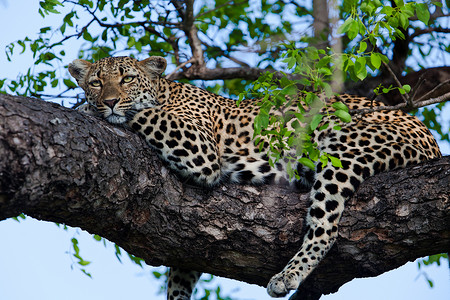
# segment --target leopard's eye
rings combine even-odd
[[[133,76],[126,76],[122,79],[122,83],[129,83],[134,80],[135,77]]]
[[[93,87],[100,87],[102,85],[100,80],[94,80],[88,83]]]

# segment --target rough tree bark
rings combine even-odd
[[[76,226],[109,239],[133,254],[143,258],[150,265],[176,265],[261,285],[265,285],[273,274],[278,272],[299,247],[302,239],[302,226],[307,204],[307,194],[275,186],[248,186],[222,185],[210,190],[186,185],[169,171],[138,136],[124,129],[114,127],[102,121],[52,103],[26,98],[0,95],[0,220],[24,213],[34,218]],[[339,239],[320,266],[301,287],[302,295],[309,299],[335,291],[344,283],[356,277],[375,276],[417,258],[450,250],[450,157],[445,157],[405,169],[378,175],[367,180],[349,202],[341,223]]]

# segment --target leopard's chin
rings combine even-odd
[[[114,114],[112,114],[107,117],[106,116],[106,120],[110,123],[115,124],[123,124],[127,122],[127,118],[125,116],[121,116]]]

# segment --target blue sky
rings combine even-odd
[[[157,295],[160,283],[150,273],[155,269],[146,265],[143,269],[131,263],[127,257],[123,257],[122,264],[115,258],[113,245],[105,246],[93,239],[91,235],[79,229],[62,230],[52,223],[41,222],[29,218],[19,223],[13,220],[0,221],[0,300],[105,299],[111,300],[133,298],[162,300],[165,296]],[[448,266],[427,268],[426,271],[436,286],[431,290],[417,269],[417,263],[410,263],[398,269],[374,278],[355,280],[343,286],[338,293],[321,298],[330,300],[373,299],[450,299],[450,275]],[[14,76],[20,72],[24,73],[33,62],[31,55],[15,56],[12,63],[7,61],[3,50],[8,43],[27,36],[34,37],[41,27],[60,23],[59,18],[54,16],[43,19],[37,14],[38,0],[0,0],[0,78]],[[226,295],[231,295],[238,299],[245,300],[271,299],[266,293],[264,288],[231,280],[218,279]],[[70,254],[72,237],[79,239],[82,257],[93,262],[86,269],[92,274],[93,280],[81,273]],[[77,57],[77,47],[67,47],[67,63]],[[443,150],[447,155],[450,151],[447,144]]]

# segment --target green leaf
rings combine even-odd
[[[18,222],[20,222],[19,218],[24,220],[25,218],[26,220],[26,217],[22,212],[19,216],[11,218]]]
[[[70,89],[76,88],[77,86],[74,82],[69,79],[64,79],[63,81],[66,86]]]
[[[372,52],[370,56],[370,60],[373,66],[377,69],[379,69],[381,66],[381,61],[382,63],[381,58],[379,53]]]
[[[131,261],[138,265],[142,268],[143,268],[142,261],[143,263],[143,259],[140,258],[128,253],[128,255]]]
[[[428,8],[428,6],[424,3],[417,3],[416,6],[416,11],[418,19],[424,23],[427,26],[430,18],[430,14]]]
[[[290,57],[282,61],[285,62],[288,64],[288,69],[292,69],[295,65],[296,64],[296,60],[295,57]]]
[[[359,51],[358,49],[357,53],[363,53],[367,48],[367,43],[365,42],[361,42],[359,46]]]
[[[309,59],[313,60],[317,60],[319,59],[319,55],[318,50],[314,47],[307,47],[305,50],[306,53]]]
[[[351,25],[354,21],[354,19],[350,17],[346,19],[343,24],[339,27],[338,32],[340,34],[342,34],[348,32],[349,29]]]
[[[319,127],[319,131],[321,131],[327,129],[329,127],[330,123],[327,123],[323,124],[323,125]]]
[[[120,255],[121,257],[121,252],[120,247],[116,244],[114,244],[115,249],[115,253],[116,257],[119,261],[120,262],[121,262]]]
[[[90,33],[86,30],[84,30],[82,35],[83,39],[87,40],[85,41],[93,42],[93,39]]]
[[[330,155],[328,157],[330,160],[333,166],[336,167],[342,168],[343,167],[341,162],[340,159],[337,158]]]
[[[77,263],[82,266],[86,266],[90,264],[91,262],[83,260],[81,260]]]
[[[298,93],[298,89],[297,89],[296,85],[292,84],[290,85],[289,85],[283,88],[281,92],[281,95],[293,95]],[[284,97],[283,98],[284,100]]]
[[[319,157],[319,159],[322,164],[322,168],[326,166],[328,163],[328,159],[327,155],[323,154]]]
[[[310,124],[310,126],[311,130],[315,130],[317,128],[323,117],[323,115],[321,114],[315,114]]]
[[[303,157],[299,159],[298,162],[309,168],[313,170],[315,169],[315,165],[313,161],[312,162],[309,158]]]
[[[360,30],[359,29],[359,22],[355,20],[350,24],[350,26],[347,33],[348,38],[351,40],[355,39],[358,34]]]
[[[347,111],[341,110],[336,110],[334,114],[335,115],[342,121],[347,123],[351,121],[351,116]]]
[[[44,27],[40,29],[40,33],[43,34],[44,34],[51,30],[51,27]]]
[[[160,279],[158,278],[162,277],[163,274],[162,274],[158,272],[154,271],[152,273],[156,279]]]
[[[295,174],[295,172],[293,168],[292,167],[291,162],[288,162],[286,165],[286,171],[290,179],[294,178]]]
[[[340,101],[337,101],[333,103],[332,106],[335,110],[342,110],[348,112],[349,110],[349,109],[345,104]]]
[[[359,57],[356,59],[355,66],[355,75],[361,80],[365,79],[366,75],[367,77],[366,61],[366,57]]]
[[[409,22],[408,18],[406,14],[400,13],[399,16],[400,26],[404,29],[408,28]]]
[[[81,270],[84,274],[90,278],[92,278],[92,275],[85,270],[86,269],[81,269]]]

